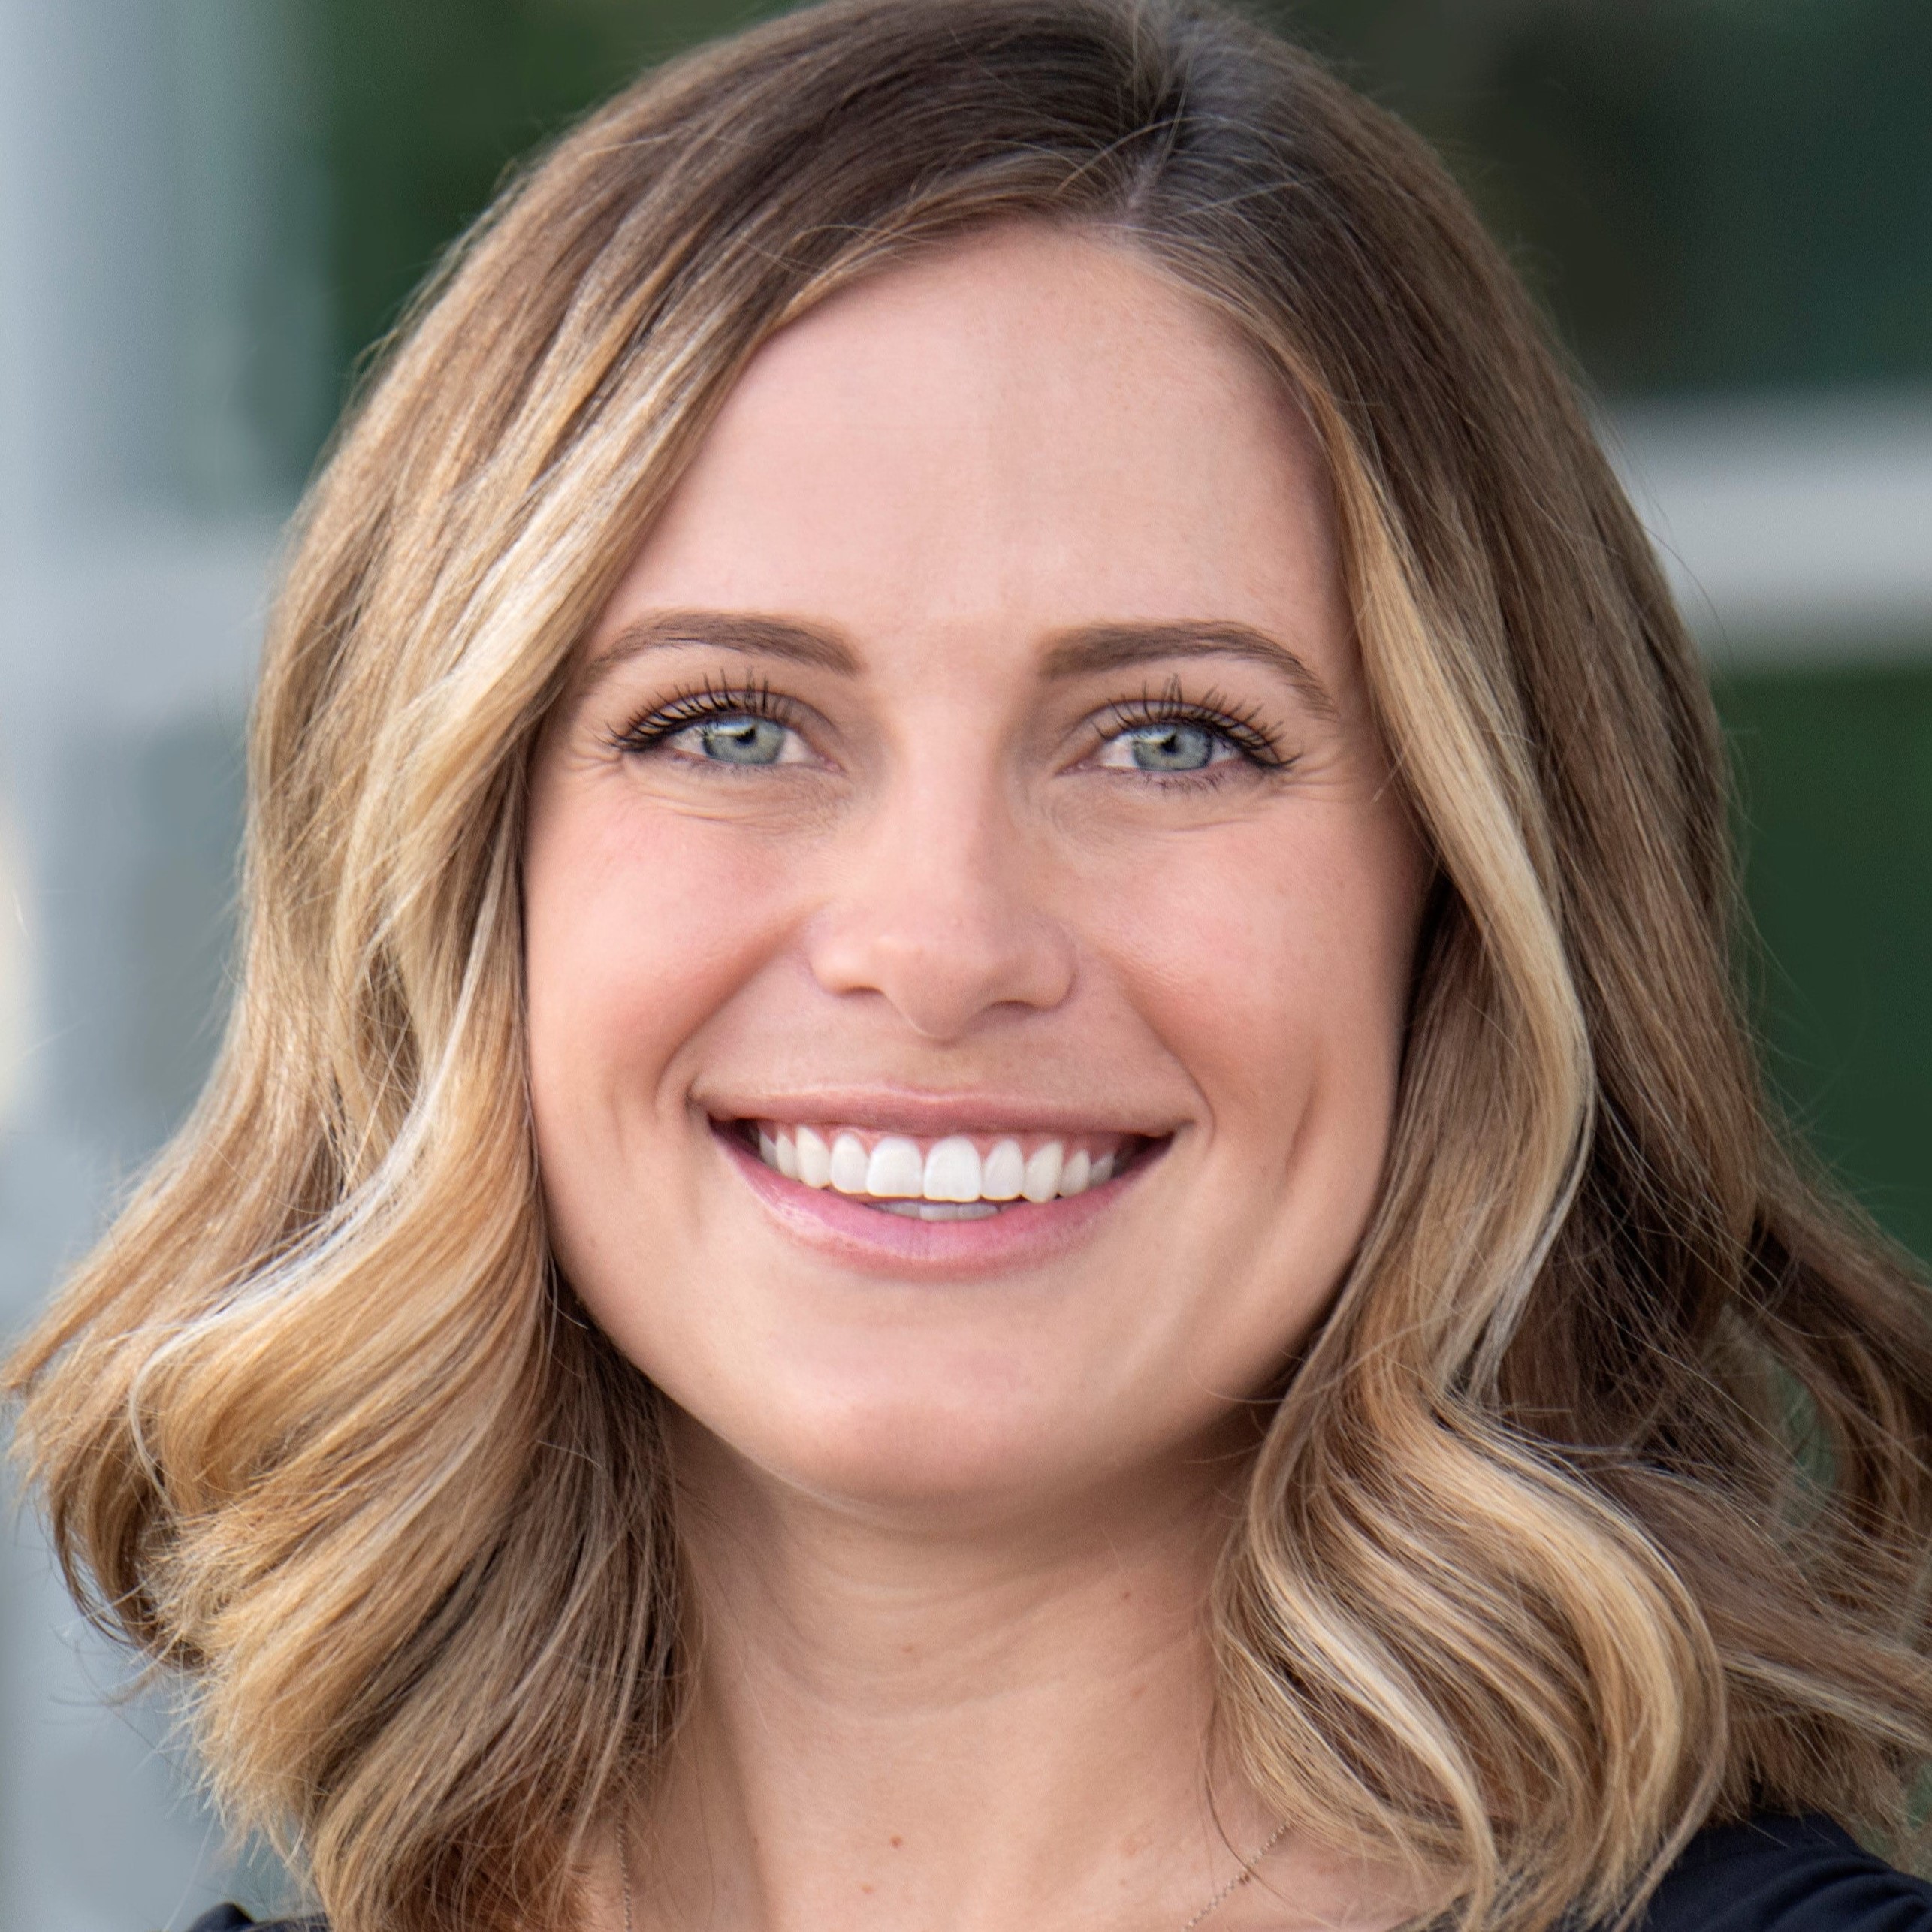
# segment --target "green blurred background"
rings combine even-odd
[[[1879,397],[1932,382],[1932,0],[1312,0],[1261,11],[1321,50],[1441,145],[1612,408],[1677,397]],[[1715,684],[1738,762],[1749,897],[1764,945],[1755,971],[1773,1074],[1817,1146],[1891,1230],[1932,1258],[1932,1017],[1924,997],[1932,951],[1932,618],[1876,637],[1801,618],[1762,652],[1748,630],[1726,634]],[[325,0],[319,17],[332,321],[340,367],[382,331],[439,250],[485,203],[506,166],[657,56],[775,9],[682,0]]]

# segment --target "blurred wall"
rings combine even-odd
[[[358,353],[516,157],[653,56],[765,10],[742,0],[0,0],[0,1327],[17,1330],[195,1091],[222,1005],[243,714],[276,536]],[[1932,943],[1932,8],[1915,0],[1312,0],[1275,10],[1442,143],[1589,370],[1613,447],[1705,641],[1737,753],[1770,1068],[1818,1143],[1894,1232],[1932,1254],[1932,1019],[1921,995]],[[273,1870],[228,1861],[154,1704],[101,1710],[122,1667],[66,1607],[30,1518],[0,1544],[0,1932],[143,1932],[183,1924],[212,1897],[267,1897]]]
[[[219,1014],[240,798],[238,749],[272,548],[337,385],[328,315],[310,13],[291,0],[0,0],[0,1327],[15,1331],[192,1095],[204,1070]],[[83,1629],[57,1586],[32,1519],[8,1520],[0,1548],[0,1927],[54,1932],[134,1932],[171,1922],[231,1886],[218,1837],[168,1749],[166,1713],[149,1701],[104,1710],[101,1694],[123,1687],[123,1662]]]

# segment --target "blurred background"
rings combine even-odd
[[[0,0],[0,1330],[16,1331],[193,1095],[221,1013],[251,663],[277,538],[361,354],[515,158],[656,57],[771,10],[697,0]],[[1737,756],[1767,1064],[1806,1131],[1885,1226],[1932,1258],[1932,9],[1927,0],[1306,0],[1269,10],[1438,140],[1572,346],[1701,638]],[[0,1932],[157,1932],[225,1894],[267,1903],[273,1869],[225,1851],[157,1702],[130,1694],[116,1656],[77,1626],[29,1517],[0,1531]]]

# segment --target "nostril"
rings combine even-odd
[[[984,1013],[1001,1006],[1046,1011],[1058,1006],[1073,989],[1075,952],[1067,932],[1031,901],[931,883],[931,874],[942,862],[929,855],[916,872],[895,871],[889,893],[831,910],[806,939],[807,958],[818,984],[835,995],[868,992],[883,998],[915,1034],[927,1040],[950,1040],[968,1032]]]

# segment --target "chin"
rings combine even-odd
[[[1094,1454],[1093,1430],[1069,1431],[1069,1402],[1040,1389],[1014,1390],[1006,1401],[916,1374],[854,1384],[771,1378],[761,1384],[755,1411],[723,1404],[681,1408],[672,1431],[679,1454],[726,1460],[756,1484],[772,1484],[835,1508],[895,1514],[1004,1516],[1043,1508],[1091,1488],[1113,1460]]]

